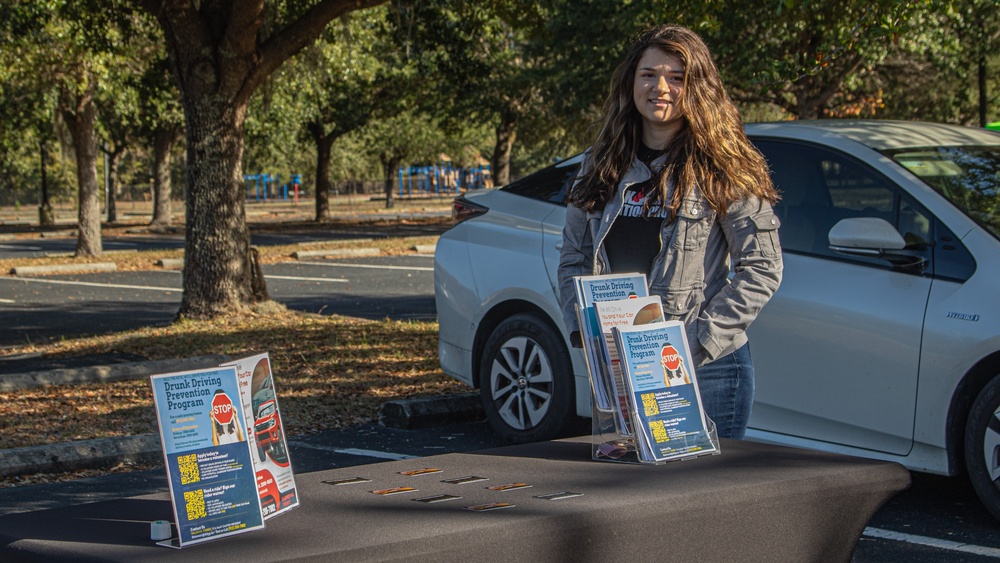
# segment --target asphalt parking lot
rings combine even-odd
[[[0,348],[67,337],[116,332],[147,326],[159,326],[173,322],[183,293],[180,270],[157,270],[137,272],[104,272],[18,277],[0,277],[0,309],[5,319],[5,330],[0,333]],[[263,269],[271,298],[293,310],[323,314],[338,314],[374,319],[435,319],[433,292],[433,255],[410,255],[394,257],[347,258],[338,260],[312,260],[265,265]]]

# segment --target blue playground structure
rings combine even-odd
[[[417,195],[444,195],[457,194],[464,190],[479,189],[492,186],[492,181],[489,164],[470,168],[453,167],[449,161],[439,165],[400,167],[398,173],[399,196],[413,197],[415,189]]]
[[[280,174],[245,174],[244,178],[247,188],[247,199],[256,202],[266,202],[270,198],[278,198],[287,200],[291,197],[297,205],[301,182],[301,174],[291,174],[291,182],[280,185]]]

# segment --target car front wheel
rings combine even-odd
[[[1000,519],[1000,376],[996,376],[990,383],[985,386],[976,399],[970,411],[965,433],[965,456],[968,473],[973,486],[982,502],[995,518]]]
[[[563,436],[575,422],[575,394],[572,369],[567,350],[559,333],[535,314],[523,313],[509,317],[497,326],[487,341],[480,365],[480,391],[487,419],[494,431],[508,443],[524,443],[547,440]]]

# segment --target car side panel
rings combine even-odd
[[[439,338],[439,352],[442,370],[471,385],[473,368],[472,351],[480,323],[490,310],[512,300],[528,302],[545,312],[568,343],[562,324],[557,300],[543,260],[543,220],[555,210],[563,210],[558,205],[496,190],[468,195],[469,199],[490,209],[485,214],[457,225],[441,236],[436,249],[435,268],[436,303],[440,327]],[[575,354],[570,354],[578,379],[581,365]]]
[[[763,431],[791,434],[803,438],[902,455],[911,450],[922,323],[930,282],[927,278],[864,265],[789,253],[784,256],[785,269],[782,285],[748,331],[756,371],[756,396],[749,427]]]
[[[925,335],[922,349],[920,391],[918,398],[918,416],[915,427],[915,440],[939,448],[946,448],[947,401],[943,400],[952,396],[965,375],[981,360],[1000,351],[1000,317],[997,313],[1000,306],[1000,288],[996,281],[1000,276],[1000,243],[976,227],[977,232],[962,240],[976,258],[977,266],[975,274],[963,284],[937,279],[933,284],[925,322]],[[1000,367],[994,366],[995,373],[1000,375]]]
[[[459,224],[442,235],[436,245],[434,262],[436,310],[439,324],[438,350],[440,365],[445,373],[471,386],[472,382],[471,360],[476,314],[480,307],[481,301],[474,285],[467,243],[467,225]]]
[[[565,221],[566,209],[562,206],[553,207],[551,214],[544,220],[542,225],[543,239],[542,247],[545,267],[551,287],[552,296],[551,300],[558,305],[558,274],[559,254],[562,243],[562,232]],[[570,352],[575,375],[577,398],[577,415],[587,417],[592,416],[590,380],[582,350],[570,348]],[[561,315],[561,310],[557,310],[555,320],[560,326],[560,330],[564,331]]]

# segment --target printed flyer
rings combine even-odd
[[[594,400],[598,409],[605,412],[615,412],[615,404],[621,405],[623,399],[616,394],[606,343],[594,309],[595,302],[619,300],[647,296],[648,292],[645,274],[615,274],[592,276],[578,276],[574,278],[576,286],[580,329],[587,363],[590,373]],[[619,434],[630,435],[632,431],[620,416],[616,416],[615,421]]]
[[[264,526],[251,452],[244,425],[245,420],[235,367],[217,368],[151,376],[154,401],[178,535],[177,546],[184,546],[258,529]]]
[[[594,302],[595,313],[606,344],[604,352],[608,355],[605,359],[611,369],[613,390],[618,402],[617,416],[622,417],[619,426],[626,429],[631,429],[629,414],[633,408],[630,395],[624,382],[619,355],[612,331],[613,327],[635,326],[664,321],[661,298],[657,296],[649,296],[610,301]]]
[[[717,452],[718,448],[709,434],[683,323],[676,321],[666,321],[637,326],[625,326],[612,328],[621,359],[624,378],[633,398],[633,415],[640,444],[640,457],[649,461],[664,461]]]
[[[276,395],[268,353],[263,353],[222,365],[235,367],[238,381],[243,411],[246,415],[245,424],[247,437],[256,456],[253,460],[263,514],[266,519],[298,506],[299,501],[288,451],[286,438]]]

